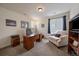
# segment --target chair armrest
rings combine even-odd
[[[66,38],[68,38],[68,35],[67,35],[60,36],[61,39]]]

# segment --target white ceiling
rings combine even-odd
[[[69,11],[74,7],[79,7],[79,4],[73,4],[69,3],[71,4],[67,3],[8,3],[10,4],[6,3],[2,3],[1,5],[0,3],[0,6],[6,8],[17,12],[23,14],[30,15],[32,17],[39,17],[44,18],[42,17],[52,16],[56,14],[62,13],[68,11]],[[43,12],[38,12],[37,9],[38,7],[42,7],[44,9]]]

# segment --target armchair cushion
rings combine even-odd
[[[57,34],[54,36],[59,37],[61,36],[61,34]]]

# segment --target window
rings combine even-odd
[[[50,21],[50,33],[52,34],[56,32],[57,31],[62,31],[63,29],[63,17],[58,18],[52,19]]]

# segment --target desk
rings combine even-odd
[[[37,42],[41,41],[42,37],[41,39],[41,34],[31,34],[33,35],[25,36],[23,38],[23,45],[25,49],[29,50],[34,47],[34,42],[37,41]]]

